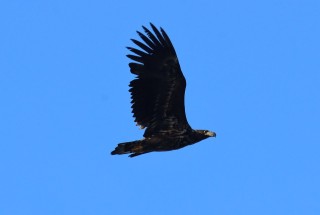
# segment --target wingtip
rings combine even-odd
[[[149,22],[150,26],[153,28],[155,28],[155,25],[151,22]]]

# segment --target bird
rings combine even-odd
[[[184,101],[186,85],[186,80],[181,70],[177,55],[173,45],[166,32],[161,27],[158,29],[150,22],[151,30],[143,26],[144,34],[139,31],[137,33],[141,40],[130,39],[139,48],[125,47],[131,52],[126,56],[134,62],[129,62],[130,72],[136,76],[129,84],[129,91],[131,95],[132,111],[135,123],[142,129],[145,129],[143,139],[129,142],[119,143],[111,153],[113,155],[129,154],[129,158],[152,152],[159,152],[175,150],[188,146],[210,137],[216,137],[216,133],[208,130],[196,130],[192,129],[188,122],[186,117]]]

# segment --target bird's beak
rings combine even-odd
[[[206,131],[206,135],[210,137],[216,137],[216,133],[214,132],[208,131],[207,133]]]

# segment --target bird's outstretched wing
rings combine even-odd
[[[155,134],[183,133],[190,128],[185,114],[184,97],[186,85],[186,81],[180,67],[176,53],[172,44],[169,38],[163,29],[158,30],[152,23],[150,23],[153,33],[142,25],[146,35],[138,31],[137,33],[144,42],[132,39],[132,41],[141,49],[127,47],[133,54],[126,55],[135,62],[129,63],[130,71],[138,77],[130,82],[130,89],[132,101],[132,111],[135,118],[135,122],[143,128],[147,128],[143,137],[150,137]]]

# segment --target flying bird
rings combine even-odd
[[[129,84],[131,96],[132,111],[136,124],[145,130],[143,139],[130,142],[119,143],[112,153],[112,155],[121,154],[130,154],[129,157],[134,157],[145,153],[175,150],[196,143],[209,137],[215,137],[216,133],[208,130],[195,130],[191,128],[187,120],[185,112],[184,100],[186,84],[185,78],[181,70],[175,50],[166,32],[161,27],[159,30],[150,22],[153,32],[142,25],[145,34],[138,31],[137,32],[143,42],[131,38],[131,41],[141,49],[127,47],[132,53],[126,56],[134,61],[129,64],[130,72],[137,76]]]

